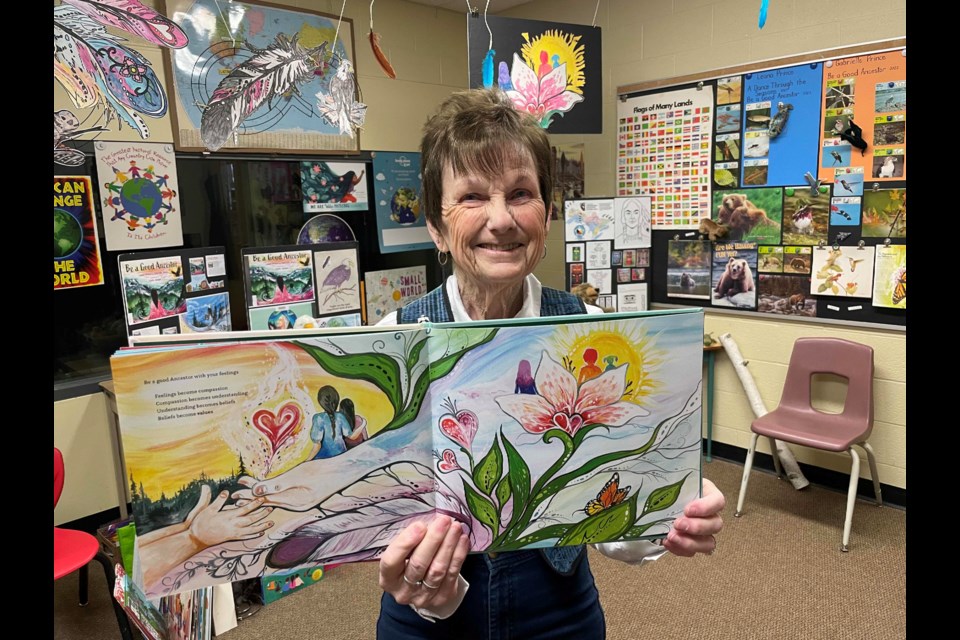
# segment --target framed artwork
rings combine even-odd
[[[277,152],[315,154],[322,151],[359,152],[360,144],[357,128],[362,123],[366,107],[358,101],[353,61],[355,57],[352,20],[333,15],[261,2],[231,2],[225,5],[214,0],[166,0],[162,10],[190,39],[186,46],[166,53],[164,61],[171,88],[171,111],[174,143],[178,150],[191,151]]]
[[[498,86],[505,91],[517,109],[537,116],[541,127],[553,134],[574,133],[601,133],[603,129],[602,94],[601,28],[592,26],[494,16],[467,14],[469,82],[471,88]]]

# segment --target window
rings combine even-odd
[[[299,158],[229,157],[177,154],[178,190],[184,240],[183,247],[192,248],[223,245],[226,250],[227,272],[233,326],[234,330],[247,330],[247,323],[241,267],[241,248],[295,244],[302,225],[315,214],[303,212],[300,189]],[[117,255],[131,251],[107,251],[104,242],[102,210],[97,196],[95,202],[104,278],[104,285],[55,291],[54,384],[89,378],[105,379],[110,376],[109,357],[127,343],[122,297],[117,269]],[[428,287],[438,286],[441,275],[432,251],[424,250],[380,255],[374,210],[338,213],[351,227],[360,245],[361,267],[366,271],[424,264],[428,266]],[[73,170],[58,165],[56,175],[90,175],[94,185],[98,184],[95,158],[88,152],[86,164]],[[348,158],[354,162],[370,160],[362,155]],[[367,170],[368,187],[373,182]],[[368,188],[372,202],[375,190]],[[92,144],[88,142],[86,151],[92,152]]]

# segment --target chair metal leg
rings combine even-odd
[[[851,446],[848,451],[851,455],[852,461],[850,480],[848,491],[846,510],[841,549],[842,552],[847,552],[852,523],[852,519],[856,498],[856,490],[858,485],[860,461],[859,456],[853,447]]]
[[[102,551],[98,551],[95,558],[102,566],[104,570],[106,578],[109,598],[113,606],[120,632],[122,640],[132,640],[132,635],[130,629],[129,620],[125,611],[115,598],[113,593],[116,579],[115,574],[113,560]]]
[[[871,476],[874,484],[875,496],[876,502],[878,506],[882,506],[882,502],[881,487],[878,474],[875,455],[873,449],[867,442],[861,443],[862,448],[866,451],[871,472]]]
[[[88,570],[88,565],[84,565],[78,570],[79,582],[79,606],[83,607],[87,605],[89,601],[88,590],[88,583],[89,579]]]
[[[785,477],[783,471],[779,457],[777,453],[776,442],[774,438],[770,437],[768,438],[770,447],[776,473],[778,479],[782,479]]]
[[[751,443],[747,453],[736,510],[733,516],[739,518],[742,514],[743,506],[750,473],[751,471],[755,452],[759,436],[755,432],[752,436]]]

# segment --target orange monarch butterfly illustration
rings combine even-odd
[[[604,510],[620,504],[628,495],[631,488],[630,485],[623,489],[619,488],[619,473],[614,473],[612,477],[598,494],[596,499],[591,499],[583,510],[589,517],[598,513]]]
[[[899,304],[906,296],[906,269],[902,268],[895,276],[895,285],[893,290],[891,299],[893,304]]]

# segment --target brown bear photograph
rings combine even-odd
[[[757,289],[756,285],[758,257],[757,246],[753,243],[731,243],[714,245],[712,264],[712,305],[748,309],[755,309],[757,304]]]
[[[728,229],[723,240],[727,242],[740,241],[769,245],[779,245],[781,241],[782,197],[782,188],[756,188],[737,191],[719,190],[713,192],[713,220]]]

